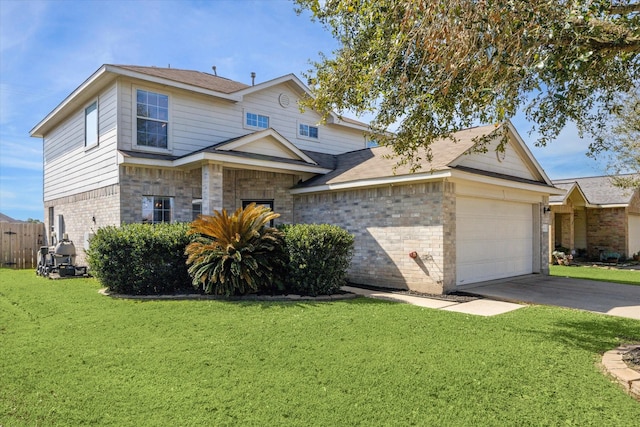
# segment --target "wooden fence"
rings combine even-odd
[[[39,248],[44,245],[45,239],[45,227],[43,223],[20,223],[0,222],[0,267],[7,268],[23,269],[36,268],[37,262],[37,256]]]

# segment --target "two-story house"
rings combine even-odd
[[[496,129],[492,126],[474,128],[456,134],[458,142],[438,141],[432,145],[433,160],[416,173],[397,165],[387,147],[368,148],[365,124],[331,115],[324,124],[316,112],[299,110],[298,101],[310,92],[295,75],[287,75],[252,86],[203,72],[166,68],[116,65],[103,65],[32,129],[31,135],[43,139],[45,224],[59,237],[65,232],[80,248],[100,226],[139,222],[191,221],[196,216],[224,208],[230,211],[252,202],[264,203],[280,214],[279,222],[333,223],[356,235],[355,255],[348,275],[356,283],[441,293],[455,290],[457,286],[490,279],[548,271],[548,195],[559,194],[511,124],[503,125],[510,137],[505,152],[495,153],[496,140],[484,152],[473,149],[477,138]]]

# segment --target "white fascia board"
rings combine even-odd
[[[510,132],[514,137],[519,146],[525,153],[535,168],[536,170],[545,181],[547,185],[553,185],[551,180],[537,160],[533,155],[511,121],[507,120],[507,127]]]
[[[596,204],[587,206],[587,207],[606,208],[625,208],[629,207],[629,206],[628,202],[627,204],[622,203],[624,204]]]
[[[543,184],[539,185],[514,181],[507,179],[482,175],[456,170],[452,170],[451,178],[454,183],[457,180],[461,180],[475,182],[485,184],[517,189],[549,195],[561,195],[565,194],[565,190]]]
[[[451,177],[451,171],[439,171],[441,172],[427,173],[377,178],[353,181],[331,184],[332,183],[303,188],[289,190],[291,194],[303,194],[330,191],[354,189],[359,188],[370,187],[391,186],[397,184],[405,184],[425,181],[445,179]]]
[[[42,132],[42,128],[54,117],[77,99],[89,87],[96,83],[99,80],[108,72],[107,66],[103,65],[72,92],[42,120],[30,130],[30,136],[35,137],[44,137],[44,132]]]
[[[174,161],[175,166],[179,167],[197,161],[211,161],[243,168],[250,166],[265,169],[289,172],[305,172],[317,174],[327,174],[332,170],[313,165],[306,165],[283,163],[277,161],[240,157],[218,153],[210,153],[204,152],[182,158]]]
[[[240,90],[235,92],[233,94],[239,96],[241,101],[243,96],[249,94],[274,86],[284,83],[291,82],[299,88],[300,92],[305,94],[308,96],[312,96],[307,86],[299,79],[293,74],[291,73],[286,75],[282,76],[263,82],[257,84]]]
[[[146,166],[152,167],[173,168],[174,166],[173,161],[169,160],[154,159],[146,158],[124,156],[122,153],[118,152],[117,157],[117,161],[118,165]]]
[[[174,160],[151,159],[147,158],[131,157],[126,157],[118,152],[118,164],[170,168],[183,168],[191,165],[212,162],[233,166],[246,169],[253,167],[265,170],[292,172],[303,172],[317,174],[326,174],[332,170],[317,166],[283,163],[275,161],[233,156],[217,153],[211,153],[201,152]]]
[[[221,145],[217,150],[224,151],[231,151],[244,145],[254,142],[267,136],[271,136],[279,142],[284,147],[292,152],[302,160],[313,165],[317,165],[317,163],[310,158],[284,137],[280,133],[270,127],[269,129],[253,133],[229,143]]]
[[[370,125],[352,123],[341,119],[335,112],[331,112],[327,120],[327,124],[329,124],[346,127],[359,130],[367,131],[371,131]]]
[[[178,82],[171,80],[133,71],[120,68],[116,66],[107,65],[107,70],[115,74],[135,79],[158,84],[174,88],[177,88],[193,92],[216,97],[236,102],[241,100],[241,97],[235,94],[228,94]]]

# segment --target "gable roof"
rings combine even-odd
[[[229,94],[236,92],[249,87],[249,85],[229,79],[208,73],[197,71],[172,68],[126,65],[112,65],[118,68],[165,79],[214,91]]]
[[[175,168],[190,168],[195,165],[199,166],[204,162],[212,161],[225,164],[231,167],[294,172],[305,172],[317,174],[323,174],[329,172],[335,165],[334,156],[299,149],[276,131],[270,128],[242,136],[229,139],[181,156],[123,150],[118,150],[118,160],[119,164]]]
[[[294,74],[288,74],[253,86],[215,75],[199,71],[169,68],[129,65],[122,65],[104,64],[70,94],[30,131],[31,137],[42,137],[67,116],[80,108],[109,84],[116,80],[119,76],[123,76],[215,97],[233,102],[241,102],[244,96],[277,85],[287,83],[304,96],[310,96],[309,90]],[[363,130],[369,129],[366,124],[350,119],[343,119],[331,112],[327,123]]]
[[[476,146],[477,138],[490,134],[496,130],[495,125],[486,125],[463,130],[454,134],[456,142],[449,139],[440,139],[433,142],[430,146],[432,157],[432,162],[423,161],[419,170],[412,173],[411,165],[398,165],[398,159],[393,151],[392,147],[376,147],[350,152],[336,156],[336,168],[327,174],[315,177],[297,186],[298,192],[308,192],[312,191],[373,185],[391,182],[405,182],[439,177],[452,176],[452,172],[480,175],[495,178],[505,179],[515,182],[551,187],[551,182],[527,149],[526,154],[529,158],[531,168],[538,171],[539,180],[530,180],[458,166],[459,160]],[[425,150],[419,150],[416,154],[426,160],[426,154]],[[507,128],[512,136],[517,134],[509,123]],[[524,143],[518,138],[511,139],[517,139],[516,144]]]
[[[557,187],[568,191],[564,196],[552,196],[549,203],[556,204],[564,204],[574,188],[578,188],[588,204],[594,206],[613,206],[617,205],[626,206],[631,202],[634,193],[638,189],[624,189],[613,184],[612,176],[598,176],[594,177],[586,177],[555,180],[551,181]]]

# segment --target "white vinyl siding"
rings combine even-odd
[[[495,151],[498,145],[498,141],[487,143],[487,153],[474,152],[464,155],[460,160],[458,165],[475,169],[503,174],[511,176],[533,180],[538,179],[527,166],[520,153],[515,149],[513,143],[506,144],[504,153],[501,153],[502,162],[498,158],[498,153]]]
[[[318,123],[321,117],[309,109],[304,113],[293,107],[299,96],[285,84],[270,88],[245,96],[243,102],[235,102],[174,89],[145,84],[145,89],[168,94],[170,98],[169,129],[169,136],[172,155],[178,156],[185,155],[220,142],[249,134],[255,131],[244,126],[244,115],[246,110],[270,117],[268,125],[301,149],[336,154],[365,148],[365,140],[363,131],[336,125],[324,125],[319,127],[319,139],[313,140],[298,138],[298,123]],[[135,139],[132,109],[135,105],[135,86],[131,80],[124,80],[120,87],[121,99],[120,103],[121,113],[120,139],[119,148],[126,150],[135,150]],[[278,98],[281,93],[286,93],[292,104],[289,108],[282,108],[278,102]]]
[[[101,92],[97,99],[99,107],[97,120],[99,144],[90,150],[85,150],[85,106],[79,109],[44,137],[44,201],[50,200],[95,189],[114,184],[118,182],[118,173],[116,145],[117,122],[116,120],[117,86],[115,83]]]
[[[456,202],[456,284],[461,285],[532,273],[534,257],[533,214],[533,204],[466,197],[457,197]]]

